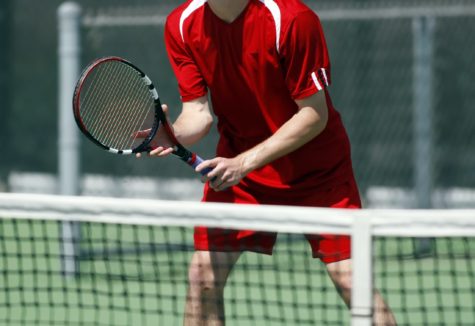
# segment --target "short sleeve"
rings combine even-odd
[[[197,98],[207,94],[207,86],[200,71],[189,52],[179,33],[179,23],[174,21],[173,19],[168,19],[165,26],[165,41],[169,60],[178,82],[179,90],[181,97],[181,101],[186,102]]]
[[[317,15],[309,10],[298,14],[290,24],[284,36],[281,46],[281,53],[286,83],[291,95],[295,99],[301,99],[312,95],[329,86],[331,82],[329,57],[326,43],[321,24]]]

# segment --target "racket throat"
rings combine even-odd
[[[193,165],[196,160],[196,156],[195,154],[180,146],[175,146],[174,149],[174,154],[180,158],[181,160],[190,165]]]

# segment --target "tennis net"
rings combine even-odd
[[[346,210],[293,207],[212,204],[185,202],[34,195],[0,194],[0,325],[181,325],[187,293],[188,268],[193,251],[193,225],[240,229],[254,229],[280,233],[272,256],[249,253],[242,254],[225,285],[224,298],[227,325],[350,325],[367,325],[372,313],[372,289],[376,287],[388,303],[400,325],[475,325],[475,212],[471,210]],[[304,237],[305,233],[349,234],[353,236],[354,291],[352,309],[348,310],[336,291],[323,264],[312,257],[310,249]],[[430,238],[431,244],[423,254],[414,247],[417,237]]]

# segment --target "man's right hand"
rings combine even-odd
[[[159,127],[159,128],[155,136],[151,141],[150,146],[152,149],[148,154],[148,156],[154,156],[161,157],[166,156],[174,152],[174,145],[164,128]],[[144,139],[150,134],[150,128],[145,130],[141,130],[136,132],[133,136],[139,139]],[[168,107],[166,104],[162,104],[162,109],[168,121],[169,121]],[[142,157],[142,153],[137,153],[136,156],[138,158]],[[169,122],[170,127],[173,128],[171,123]]]

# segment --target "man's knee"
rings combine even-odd
[[[333,263],[327,265],[327,269],[329,273],[331,278],[336,285],[339,289],[347,291],[351,290],[352,286],[351,260],[344,260],[344,261]]]
[[[222,291],[226,282],[227,277],[232,266],[227,260],[227,256],[225,260],[224,258],[208,252],[196,252],[193,257],[189,268],[188,275],[189,283],[191,288],[196,290],[208,292],[215,291]]]
[[[190,287],[201,290],[202,291],[206,291],[217,290],[224,286],[221,285],[223,282],[218,279],[217,278],[213,269],[210,263],[202,262],[191,265],[188,272],[188,276]]]

